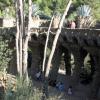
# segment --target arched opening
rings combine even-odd
[[[95,72],[94,61],[93,56],[92,55],[88,53],[84,60],[84,69],[83,67],[82,71],[80,75],[81,81],[80,82],[85,85],[86,85],[92,82],[94,73]]]

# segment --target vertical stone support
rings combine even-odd
[[[79,83],[80,77],[80,72],[83,65],[84,67],[84,58],[81,52],[81,49],[78,47],[74,47],[72,50],[72,52],[74,56],[74,60],[75,68],[74,66],[71,80],[71,86],[73,87],[77,87],[75,86]]]
[[[55,82],[57,79],[58,72],[61,59],[62,54],[63,52],[62,53],[62,48],[61,47],[57,47],[55,51],[54,56],[52,62],[52,66],[49,77],[50,81]]]
[[[91,100],[93,99],[94,100],[95,97],[95,100],[99,100],[96,98],[98,98],[98,94],[100,87],[100,52],[95,56],[93,57],[95,66],[95,72],[93,78],[93,82],[91,88],[91,92],[90,90],[91,93],[90,94]]]
[[[42,60],[40,59],[42,59],[41,55],[40,51],[41,52],[42,52],[42,48],[41,47],[41,51],[40,50],[40,46],[38,42],[37,44],[35,44],[31,46],[32,56],[32,60],[31,69],[31,73],[32,77],[34,77],[36,73],[40,70],[41,70],[40,65]]]
[[[64,56],[65,67],[66,71],[66,75],[71,75],[71,54],[68,50],[67,48],[63,48]]]
[[[7,72],[13,74],[13,75],[17,75],[18,74],[17,69],[16,65],[17,67],[16,62],[16,53],[17,52],[13,51],[12,56],[12,58],[9,62],[8,69],[7,67]]]

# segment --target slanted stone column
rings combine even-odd
[[[57,47],[55,51],[54,56],[52,62],[52,67],[50,73],[49,78],[52,83],[55,82],[56,82],[59,68],[60,63],[62,54],[63,52],[62,53],[62,48],[61,47]]]
[[[40,48],[40,44],[38,43],[34,44],[36,43],[32,44],[30,48],[31,48],[32,54],[32,59],[31,70],[31,74],[34,79],[35,74],[39,71],[41,70],[40,65],[42,61],[42,57],[40,52],[42,52],[42,48]],[[41,49],[41,50],[40,51],[40,49]]]
[[[67,48],[63,48],[64,55],[65,67],[66,71],[66,75],[71,75],[71,54],[68,50]]]
[[[95,97],[95,100],[100,100],[96,98],[98,98],[98,94],[100,87],[100,51],[96,56],[92,57],[94,58],[95,70],[95,72],[93,78],[93,82],[91,88],[91,92],[90,90],[91,93],[90,94],[91,100],[93,99],[94,100]]]
[[[73,46],[72,52],[74,56],[74,60],[75,68],[74,66],[71,80],[71,86],[75,88],[78,83],[79,83],[80,77],[81,68],[84,66],[84,62],[83,64],[84,60],[84,55],[83,57],[81,51],[80,47],[75,46],[74,48]]]
[[[16,65],[17,67],[16,62],[16,51],[13,51],[12,55],[12,59],[10,60],[8,65],[7,72],[13,75],[17,75],[18,74],[17,69]]]

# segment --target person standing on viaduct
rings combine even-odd
[[[70,28],[73,29],[77,28],[76,27],[76,24],[72,19],[70,23]]]

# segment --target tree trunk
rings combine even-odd
[[[20,0],[16,1],[16,17],[17,21],[16,19],[17,23],[17,27],[16,40],[16,49],[17,63],[17,68],[18,72],[20,75],[21,78],[23,76],[21,75],[26,76],[24,77],[28,79],[27,65],[28,51],[27,53],[28,49],[28,42],[30,35],[30,25],[31,19],[30,21],[31,17],[32,9],[31,4],[32,6],[32,2],[33,1],[29,0],[29,20],[28,27],[28,31],[25,35],[25,30],[24,23],[25,25],[24,16],[24,0]]]
[[[23,73],[24,77],[28,80],[28,76],[27,65],[28,53],[28,41],[26,41],[23,45]],[[27,38],[27,40],[28,40],[28,39]]]
[[[66,16],[70,6],[72,2],[72,0],[70,0],[63,15],[60,23],[55,37],[53,43],[51,52],[49,58],[47,65],[45,76],[45,79],[43,89],[43,94],[44,94],[42,98],[44,100],[46,96],[47,98],[48,96],[48,83],[47,79],[49,74],[51,63],[55,50],[58,38],[60,34],[61,30],[65,17]]]
[[[45,67],[46,55],[47,52],[46,52],[48,44],[49,38],[50,29],[54,18],[54,15],[53,15],[48,29],[46,41],[45,46],[44,53],[44,57],[42,67],[42,71],[44,72]]]
[[[23,47],[23,42],[22,44],[23,40],[24,29],[23,25],[24,27],[24,19],[23,6],[23,0],[19,0],[19,25],[20,31],[19,40],[19,44],[20,50],[19,48],[20,55],[19,60],[20,58],[19,62],[21,73],[21,77],[23,73],[22,69],[23,71],[22,65],[23,67],[23,62],[22,64],[23,58],[22,59],[23,55],[23,51],[22,53]]]
[[[23,29],[22,24],[23,26],[23,20],[22,22],[23,18],[23,14],[22,5],[22,0],[18,0],[17,2],[16,0],[16,17],[17,27],[16,40],[16,49],[17,63],[17,69],[20,76],[21,78],[22,74],[22,37]]]
[[[20,74],[19,62],[19,44],[18,46],[19,40],[19,23],[18,10],[18,2],[16,0],[16,25],[17,29],[16,36],[16,57],[17,65],[17,69],[19,76],[21,73]]]
[[[56,35],[53,42],[52,48],[49,59],[47,65],[45,77],[48,77],[50,69],[51,62],[54,54],[57,42],[58,39],[61,32],[61,31],[65,17],[66,16],[72,2],[72,0],[70,0],[63,15],[60,23],[58,29],[56,33]]]
[[[28,43],[30,35],[31,34],[30,31],[31,26],[30,25],[31,21],[32,7],[32,2],[33,1],[29,0],[29,14],[28,18],[29,16],[28,23],[28,31],[26,35],[25,34],[25,38],[23,38],[23,76],[24,74],[26,78],[28,81],[28,76],[27,67],[28,63],[27,65],[28,53]]]

